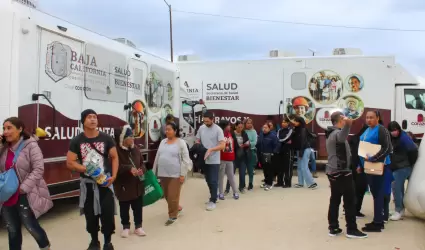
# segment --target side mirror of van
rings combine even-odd
[[[35,135],[39,138],[46,138],[47,136],[47,132],[43,129],[39,127],[37,127],[35,131]]]

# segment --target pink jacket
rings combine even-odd
[[[33,137],[24,141],[24,146],[18,157],[16,164],[16,168],[20,183],[20,191],[26,194],[31,208],[36,218],[37,218],[53,207],[53,203],[50,197],[46,182],[43,178],[44,170],[44,162],[42,153],[37,142]],[[7,154],[7,150],[1,148],[0,153],[0,170],[2,173],[5,169],[5,165]],[[18,143],[11,149],[15,151],[20,143]]]

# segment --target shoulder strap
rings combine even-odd
[[[90,143],[91,148],[95,150],[96,152],[102,156],[105,154],[103,153],[101,153],[96,147],[94,143]]]
[[[19,145],[15,152],[14,153],[14,157],[12,163],[13,161],[13,165],[15,165],[19,156],[20,153],[23,148],[24,144],[24,140],[22,140]]]

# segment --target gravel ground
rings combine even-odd
[[[253,250],[265,249],[272,250],[292,249],[309,250],[323,249],[366,250],[393,250],[397,249],[408,250],[425,249],[425,223],[408,215],[403,221],[388,223],[383,233],[369,234],[369,239],[347,239],[343,235],[331,238],[327,233],[327,210],[330,191],[327,180],[323,174],[317,180],[320,188],[316,190],[275,188],[268,192],[264,191],[258,187],[262,175],[259,170],[256,176],[257,184],[254,191],[241,195],[240,200],[233,200],[230,195],[225,201],[219,202],[215,211],[209,212],[205,211],[205,202],[209,196],[207,187],[204,180],[200,178],[191,178],[185,185],[182,192],[182,204],[184,208],[184,214],[175,224],[169,227],[164,226],[167,216],[167,204],[162,200],[151,206],[144,209],[144,221],[143,226],[148,236],[141,238],[134,235],[126,239],[119,238],[120,224],[119,216],[116,216],[117,234],[112,237],[116,249],[123,250],[132,249],[215,250],[219,249],[226,250],[236,249]],[[89,241],[88,235],[85,231],[84,217],[79,216],[77,205],[77,199],[68,199],[55,202],[54,209],[41,218],[41,223],[46,230],[52,243],[52,249],[71,250],[86,249]],[[364,219],[358,220],[359,227],[370,221],[372,216],[372,196],[366,195],[363,212],[368,216]],[[32,238],[24,229],[24,242],[23,249],[28,250],[39,249]],[[0,249],[7,250],[7,232],[3,228],[0,232]],[[340,224],[345,225],[344,217],[340,216]]]

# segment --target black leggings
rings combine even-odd
[[[133,200],[127,201],[119,201],[120,210],[121,224],[123,225],[123,229],[130,229],[130,218],[129,214],[131,206],[131,208],[133,212],[133,216],[135,227],[135,229],[140,228],[142,227],[143,205],[143,195]]]
[[[275,160],[273,163],[275,166],[275,171],[277,175],[277,184],[282,186],[289,187],[291,186],[292,174],[292,170],[293,170],[291,162],[291,151],[288,150],[280,153],[276,156]]]

